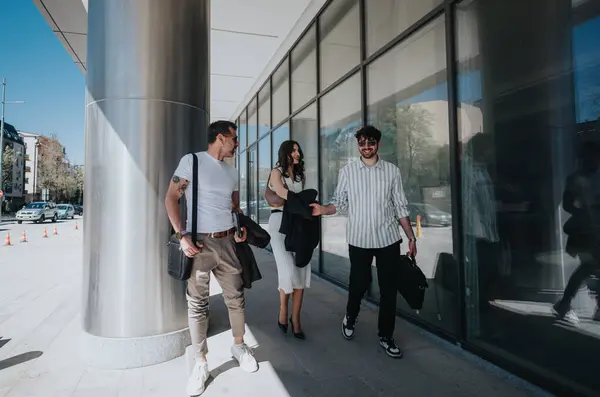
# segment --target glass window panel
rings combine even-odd
[[[326,204],[330,202],[338,182],[338,173],[341,168],[351,162],[359,159],[354,136],[355,132],[361,127],[361,99],[360,92],[361,80],[359,74],[355,74],[331,92],[321,98],[320,102],[321,110],[321,124],[320,128],[321,142],[321,170],[322,180],[321,201]],[[343,213],[339,213],[334,216],[322,217],[322,237],[321,241],[323,256],[323,272],[347,286],[350,267],[346,234],[347,215]]]
[[[321,89],[325,89],[348,72],[360,62],[360,35],[359,8],[357,0],[336,0],[330,4],[320,17],[320,57]]]
[[[292,139],[298,143],[303,153],[305,166],[305,180],[306,178],[305,188],[319,190],[318,167],[318,152],[319,150],[318,139],[317,108],[315,102],[308,107],[292,119]],[[313,253],[313,259],[311,263],[313,270],[318,270],[319,264],[319,250],[315,249]]]
[[[239,181],[240,203],[240,207],[242,211],[246,214],[248,213],[248,198],[247,196],[248,192],[247,185],[248,181],[247,174],[247,152],[242,152],[239,157],[240,164],[239,171]]]
[[[272,76],[272,90],[273,88],[272,99],[273,103],[272,108],[272,119],[273,125],[277,125],[287,117],[289,116],[290,101],[289,94],[289,64],[287,56],[281,65]]]
[[[419,20],[438,6],[442,4],[444,0],[369,0],[365,2],[366,11],[367,41],[367,56],[371,55]]]
[[[316,83],[316,25],[313,25],[292,51],[291,55],[292,69],[292,111],[295,111],[315,96],[317,92]]]
[[[268,224],[271,208],[267,203],[264,197],[267,182],[271,169],[271,135],[268,135],[259,141],[258,149],[259,157],[258,181],[259,201],[258,216],[259,224],[268,231]]]
[[[247,146],[247,130],[248,130],[247,126],[246,109],[244,109],[241,114],[239,120],[238,129],[238,133],[240,146],[240,150],[245,150]]]
[[[380,157],[398,166],[401,173],[411,221],[418,238],[418,264],[429,280],[424,307],[419,313],[420,318],[452,333],[457,333],[458,284],[457,265],[453,255],[451,190],[450,179],[448,107],[446,73],[445,22],[441,17],[421,29],[368,66],[367,75],[369,123],[381,130]],[[402,310],[414,313],[399,295],[398,307]],[[374,298],[379,299],[379,284],[374,281],[371,292]],[[377,280],[375,266],[372,267],[373,280]],[[404,242],[401,249],[406,250],[408,245]]]
[[[600,388],[600,379],[589,364],[596,361],[600,352],[599,293],[597,245],[589,243],[598,239],[598,183],[599,150],[600,92],[600,0],[583,1],[551,1],[542,9],[534,2],[521,2],[515,7],[505,7],[497,1],[468,1],[457,7],[457,20],[458,112],[461,166],[467,333],[472,342],[496,346],[534,368],[545,368],[544,376],[553,379],[564,379],[587,389],[585,395],[594,395]]]
[[[292,119],[292,139],[298,142],[303,152],[305,165],[306,188],[319,189],[318,172],[318,136],[317,113],[316,102],[308,107]]]
[[[257,188],[258,184],[257,178],[258,176],[257,171],[258,163],[257,147],[256,145],[248,150],[248,201],[249,205],[247,214],[256,222],[258,222],[258,205]]]
[[[259,121],[259,127],[258,136],[261,137],[268,132],[271,128],[271,110],[270,87],[268,80],[265,85],[260,91],[258,96],[259,106],[259,115],[258,113]]]
[[[257,139],[258,135],[258,123],[257,104],[257,100],[254,96],[252,100],[249,104],[247,109],[248,113],[248,144],[249,146],[253,144]]]
[[[278,161],[278,153],[280,145],[285,141],[290,139],[290,135],[289,124],[285,123],[274,131],[273,130],[272,137],[272,167],[274,168]]]

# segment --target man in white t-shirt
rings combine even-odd
[[[196,364],[188,382],[187,391],[189,395],[194,396],[202,394],[209,375],[206,359],[207,349],[207,335],[209,308],[209,281],[211,271],[222,287],[224,300],[228,308],[234,340],[231,352],[243,369],[249,372],[256,372],[258,366],[251,350],[244,342],[245,323],[244,312],[245,305],[243,284],[241,274],[242,269],[235,252],[235,242],[246,241],[246,230],[239,238],[235,232],[232,213],[239,205],[239,193],[237,189],[237,171],[222,160],[233,156],[238,146],[235,123],[227,121],[218,121],[211,124],[208,131],[208,151],[198,153],[198,186],[193,186],[193,157],[190,153],[182,158],[170,183],[165,201],[168,215],[182,249],[186,256],[195,258],[187,287],[187,293],[189,324],[192,341],[195,351]],[[187,227],[182,228],[178,201],[185,193],[187,208]],[[192,229],[192,211],[197,211],[197,246],[193,244],[191,237]],[[198,188],[198,208],[192,208],[192,191]]]

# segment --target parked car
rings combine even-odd
[[[419,214],[421,217],[421,225],[425,227],[428,226],[450,226],[452,223],[452,218],[451,214],[447,213],[432,205],[420,203],[409,203],[408,206],[410,219],[412,223],[416,223],[416,218]]]
[[[17,212],[16,217],[18,224],[20,224],[24,221],[32,221],[38,223],[42,223],[49,219],[55,222],[58,220],[58,210],[55,203],[51,202],[32,202]]]
[[[82,216],[83,216],[83,207],[79,205],[74,205],[75,213],[75,215]]]
[[[58,213],[59,219],[66,219],[71,218],[69,219],[74,219],[75,214],[75,210],[72,204],[60,204],[56,207],[58,208]]]

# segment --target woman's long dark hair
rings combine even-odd
[[[291,140],[287,140],[282,143],[278,151],[278,158],[277,167],[281,167],[283,176],[288,178],[292,177],[288,174],[288,172],[290,165],[293,165],[293,173],[294,181],[299,182],[304,181],[304,172],[305,170],[302,150],[299,144],[295,141]],[[298,164],[293,164],[293,160],[291,156],[294,150],[294,145],[297,145],[300,156],[300,160]]]

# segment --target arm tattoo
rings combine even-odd
[[[179,193],[182,195],[184,195],[185,192],[188,186],[188,185],[187,181],[186,183],[182,183],[179,187]]]
[[[174,175],[172,179],[172,182],[177,185],[177,189],[180,195],[183,196],[188,186],[188,182],[184,180],[183,182],[180,177],[176,175]]]

